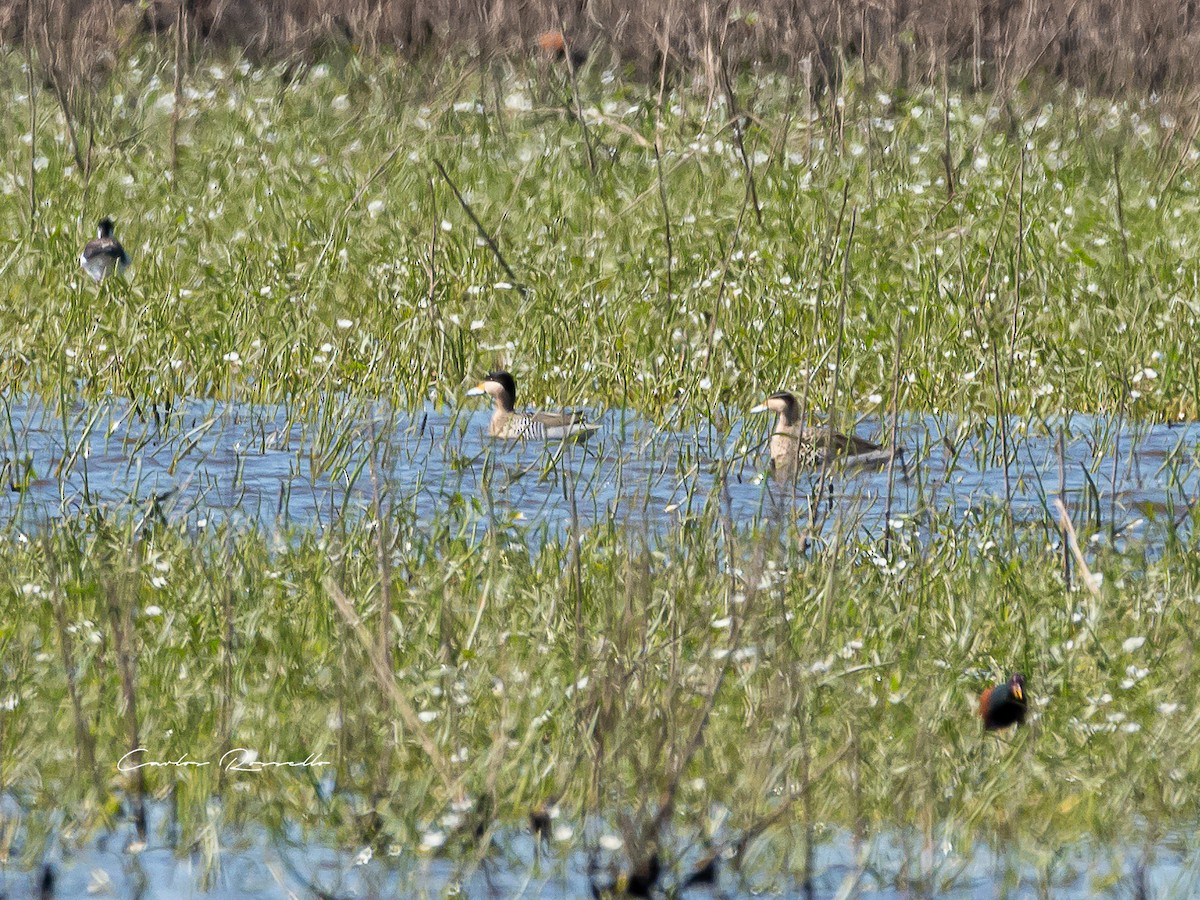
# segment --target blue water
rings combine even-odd
[[[12,404],[7,428],[0,428],[0,522],[25,529],[91,507],[141,510],[201,528],[224,521],[274,528],[321,528],[371,510],[374,492],[425,519],[436,517],[456,496],[476,501],[496,519],[546,525],[552,531],[609,520],[660,532],[714,502],[738,525],[780,514],[866,537],[880,536],[885,528],[890,484],[892,519],[936,517],[956,524],[1003,507],[1016,522],[1035,523],[1052,519],[1054,498],[1063,496],[1076,524],[1156,539],[1185,515],[1189,500],[1200,491],[1200,425],[1123,424],[1083,415],[1052,424],[1011,421],[1007,475],[994,422],[962,424],[949,417],[905,417],[897,430],[905,464],[889,470],[831,471],[826,484],[833,503],[810,504],[820,482],[820,472],[803,473],[794,484],[781,485],[766,476],[766,418],[729,416],[729,428],[664,429],[622,410],[599,416],[603,429],[586,445],[496,443],[486,436],[487,411],[476,407],[397,413],[331,402],[306,421],[280,407],[191,402],[177,407],[169,417],[145,421],[125,403],[58,411],[31,402]],[[867,419],[856,428],[865,437],[883,439],[886,425]],[[1061,488],[1057,440],[1063,431]]]
[[[35,896],[43,865],[53,869],[58,897],[228,898],[351,897],[450,897],[537,897],[589,897],[592,885],[606,886],[627,857],[623,851],[605,851],[597,843],[604,826],[576,827],[571,841],[535,840],[528,828],[498,828],[476,864],[472,850],[460,849],[441,855],[397,844],[373,852],[364,847],[335,848],[294,827],[273,835],[260,826],[217,827],[208,852],[215,864],[207,870],[201,854],[169,842],[170,827],[164,804],[150,804],[148,841],[139,844],[130,826],[122,826],[81,847],[68,847],[58,839],[38,866],[0,864],[0,895],[18,897]],[[1182,899],[1200,893],[1200,872],[1194,831],[1168,835],[1147,846],[1107,846],[1087,840],[1017,850],[979,843],[959,849],[945,835],[928,842],[918,834],[895,831],[852,833],[815,823],[811,884],[814,897],[947,898],[1139,896]],[[683,886],[705,849],[695,837],[677,835],[665,852],[658,896],[728,897],[804,897],[800,847],[763,838],[751,844],[739,867],[722,855],[715,885]]]

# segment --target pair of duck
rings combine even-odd
[[[751,409],[750,413],[775,412],[778,417],[771,436],[769,450],[773,468],[779,474],[793,474],[798,468],[819,465],[824,459],[840,458],[849,463],[885,463],[894,452],[855,435],[846,435],[828,428],[803,425],[799,401],[791,393],[783,391],[772,394],[761,404]],[[516,412],[516,386],[512,375],[504,370],[487,374],[482,381],[467,392],[468,396],[490,395],[494,401],[494,410],[489,426],[490,437],[508,440],[587,440],[601,426],[586,421],[582,412]]]

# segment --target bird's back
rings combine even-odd
[[[80,262],[83,267],[94,279],[99,280],[117,270],[124,270],[130,263],[128,255],[120,243],[113,237],[98,237],[87,242],[80,256]]]
[[[578,411],[505,413],[498,411],[493,416],[490,429],[491,436],[509,439],[532,440],[551,440],[572,438],[584,441],[600,428],[598,424],[586,422],[584,414]]]

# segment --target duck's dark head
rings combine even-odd
[[[476,396],[486,394],[495,398],[498,404],[505,409],[511,411],[514,407],[516,396],[515,382],[511,374],[506,371],[494,371],[488,373],[476,386],[467,392],[468,396]]]
[[[794,424],[799,418],[799,404],[794,395],[786,391],[772,393],[763,403],[749,410],[753,413],[771,411],[780,415],[785,423],[789,425]]]
[[[98,226],[98,236],[101,238],[111,238],[114,231],[115,223],[111,218],[106,216],[99,221]]]

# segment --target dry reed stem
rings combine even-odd
[[[371,664],[375,678],[381,690],[397,710],[405,726],[415,737],[441,778],[450,796],[457,797],[459,789],[448,762],[421,722],[414,708],[396,685],[395,677],[350,601],[338,585],[330,578],[325,581],[326,590],[350,629],[358,639]]]
[[[123,0],[0,0],[1,37],[13,43],[40,29],[47,49],[70,48],[59,57],[60,88],[71,98],[109,70],[116,55],[136,37],[156,38],[176,18],[186,18],[185,53],[241,51],[254,62],[271,59],[307,65],[324,56],[358,51],[364,55],[398,53],[407,58],[474,52],[483,60],[530,53],[536,36],[556,22],[574,41],[586,39],[594,55],[603,48],[618,67],[627,65],[648,81],[688,72],[701,76],[712,97],[720,91],[722,61],[736,72],[763,63],[791,73],[804,72],[811,100],[838,93],[846,65],[861,67],[864,83],[905,89],[918,84],[936,85],[939,71],[959,71],[971,86],[1008,94],[1035,73],[1100,92],[1131,91],[1169,95],[1200,83],[1200,59],[1193,49],[1200,34],[1200,18],[1177,0],[1116,0],[1108,5],[1062,0],[975,4],[968,10],[950,0],[838,0],[766,0],[752,5],[754,21],[727,1],[678,0],[657,16],[636,0],[620,0],[572,13],[551,0],[494,5],[483,16],[470,0],[448,0],[436,8],[426,4],[381,5],[375,0],[281,0],[272,4],[154,0],[133,9]],[[191,47],[190,30],[203,37],[203,48]]]
[[[520,290],[522,294],[527,294],[529,290],[517,277],[508,263],[491,233],[486,229],[449,175],[442,163],[438,159],[433,159],[434,164],[442,178],[452,190],[461,207],[471,220],[479,234],[489,247],[514,287]]]
[[[1102,599],[1097,579],[1088,566],[1078,542],[1076,534],[1068,512],[1061,499],[1056,498],[1054,502],[1059,516],[1061,527],[1066,535],[1069,547],[1079,569],[1084,584],[1097,600]]]

